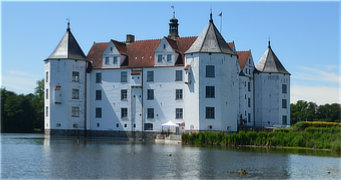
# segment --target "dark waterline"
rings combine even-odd
[[[178,179],[209,178],[217,178],[221,179],[232,178],[285,179],[300,179],[304,178],[325,179],[341,179],[341,158],[336,154],[321,151],[299,150],[277,150],[257,148],[247,148],[231,149],[212,147],[199,147],[176,145],[165,145],[146,143],[132,143],[107,139],[101,139],[91,140],[87,139],[67,138],[48,139],[40,134],[1,134],[1,178],[23,178],[44,179],[48,178],[77,179],[111,178],[109,179],[134,178]],[[241,176],[236,172],[241,169],[247,170],[248,174]]]

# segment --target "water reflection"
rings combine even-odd
[[[142,178],[171,179],[216,178],[222,179],[229,178],[257,178],[261,179],[314,178],[341,178],[340,165],[340,156],[336,157],[323,157],[290,153],[281,151],[258,149],[233,149],[198,147],[175,145],[165,145],[134,143],[114,141],[109,139],[96,140],[71,138],[56,138],[50,139],[40,135],[14,134],[2,134],[1,141],[2,148],[1,173],[1,178],[46,178],[71,179],[117,178],[138,179]],[[236,172],[242,168],[248,171],[247,175],[241,176]]]

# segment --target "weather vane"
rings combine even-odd
[[[67,28],[70,29],[70,19],[68,18],[66,18],[67,24]]]
[[[173,18],[175,18],[175,8],[173,4],[171,7],[173,10]]]

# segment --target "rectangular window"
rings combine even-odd
[[[118,62],[118,58],[119,57],[115,56],[114,55],[113,64],[117,64]]]
[[[144,123],[144,130],[153,130],[153,124],[151,123]]]
[[[282,93],[285,94],[287,93],[287,85],[286,84],[282,84]]]
[[[161,63],[162,61],[162,55],[158,55],[158,62]]]
[[[79,117],[79,107],[77,107],[73,106],[72,109],[72,117]]]
[[[48,81],[48,72],[46,72],[46,76],[45,79],[47,83]]]
[[[248,113],[248,121],[250,124],[251,120],[251,113]]]
[[[171,54],[167,54],[167,62],[170,62],[172,59],[171,60],[172,56]]]
[[[211,65],[207,65],[206,68],[206,77],[215,77],[215,66]]]
[[[121,108],[121,118],[127,118],[128,113],[128,109],[126,108]]]
[[[286,99],[282,99],[282,108],[287,108],[287,103]]]
[[[251,85],[249,81],[248,83],[248,90],[250,93],[251,89]]]
[[[105,64],[108,65],[109,63],[109,57],[105,57]]]
[[[72,99],[79,99],[79,89],[72,89]]]
[[[100,90],[96,90],[96,100],[101,100],[102,98],[102,91]]]
[[[215,87],[213,86],[206,86],[206,98],[214,98],[215,96]]]
[[[122,89],[121,92],[121,100],[127,100],[127,90],[126,89]]]
[[[251,107],[251,100],[252,99],[248,98],[248,107]]]
[[[46,89],[45,96],[46,94],[46,99],[48,99],[48,89]]]
[[[183,108],[176,108],[176,119],[183,119]]]
[[[147,71],[147,82],[153,82],[154,80],[154,71]]]
[[[101,83],[102,79],[102,74],[100,73],[96,73],[96,83]]]
[[[128,72],[125,71],[121,72],[121,82],[127,82],[127,73]]]
[[[147,118],[152,119],[154,118],[154,108],[147,108]]]
[[[154,98],[154,90],[152,89],[148,89],[147,92],[147,100],[153,100]]]
[[[75,82],[79,82],[79,72],[75,71],[73,71],[72,74],[72,81]]]
[[[183,71],[181,70],[176,70],[176,74],[175,81],[182,81],[183,80],[182,75],[183,75]]]
[[[283,125],[287,125],[287,117],[288,116],[284,115],[282,117],[282,123]]]
[[[102,108],[96,108],[96,110],[95,114],[96,118],[101,118],[102,116]]]
[[[213,107],[206,107],[206,119],[214,119],[215,117],[215,108]]]
[[[45,116],[48,117],[48,106],[46,106],[45,111]]]
[[[180,100],[183,99],[183,90],[181,89],[176,89],[176,100]]]

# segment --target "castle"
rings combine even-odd
[[[169,24],[169,35],[161,39],[145,40],[136,41],[133,35],[127,35],[125,42],[113,40],[93,44],[87,56],[83,52],[70,30],[69,23],[65,34],[53,53],[45,60],[45,134],[79,134],[83,132],[87,134],[118,134],[152,132],[161,132],[164,125],[182,126],[186,131],[237,131],[238,127],[288,127],[290,123],[290,74],[283,66],[271,48],[270,42],[263,56],[255,67],[251,51],[237,51],[234,42],[226,42],[214,24],[210,13],[210,19],[206,27],[199,36],[187,37],[179,37],[178,28],[178,21],[174,15]]]

